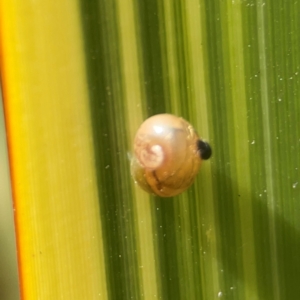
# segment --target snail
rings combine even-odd
[[[134,139],[134,154],[131,160],[131,173],[134,180],[141,188],[150,193],[162,197],[170,197],[175,196],[181,193],[191,186],[199,170],[202,160],[206,160],[211,156],[212,152],[210,145],[206,142],[200,139],[192,125],[182,118],[169,114],[159,114],[146,119],[139,128]]]

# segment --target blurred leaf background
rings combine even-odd
[[[1,73],[15,208],[22,295],[24,299],[138,299],[296,299],[300,293],[300,222],[299,157],[300,129],[299,73],[300,65],[300,4],[296,1],[230,0],[151,1],[123,0],[64,1],[54,4],[49,0],[38,2],[4,0],[1,4]],[[154,114],[164,112],[172,113],[188,119],[203,137],[211,143],[214,152],[211,161],[204,164],[194,186],[178,197],[163,199],[146,194],[133,184],[130,174],[129,163],[135,131],[144,119]]]
[[[0,299],[14,300],[19,298],[19,287],[17,271],[16,246],[13,219],[13,213],[11,192],[9,170],[7,147],[6,142],[6,138],[3,114],[2,99],[0,94],[1,99],[0,106],[0,166],[1,164],[0,173],[0,243],[1,247],[0,256]]]

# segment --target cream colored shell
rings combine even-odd
[[[148,192],[155,194],[161,197],[171,197],[179,194],[185,190],[193,183],[194,179],[198,172],[202,161],[198,146],[199,138],[193,127],[185,119],[169,114],[159,114],[149,118],[141,125],[136,134],[134,142],[134,155],[131,161],[131,172],[135,182]]]

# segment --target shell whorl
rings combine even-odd
[[[149,145],[143,145],[143,146],[136,149],[136,156],[138,160],[138,161],[144,168],[149,170],[153,170],[157,168],[163,163],[164,159],[164,152],[162,146],[158,145],[152,145],[152,146],[148,144]]]

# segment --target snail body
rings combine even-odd
[[[199,170],[202,160],[210,157],[211,153],[211,149],[208,144],[200,139],[192,125],[182,118],[169,114],[159,114],[151,117],[144,121],[137,132],[134,141],[134,155],[131,161],[131,173],[136,183],[147,192],[163,197],[171,197],[180,194],[192,184]]]

